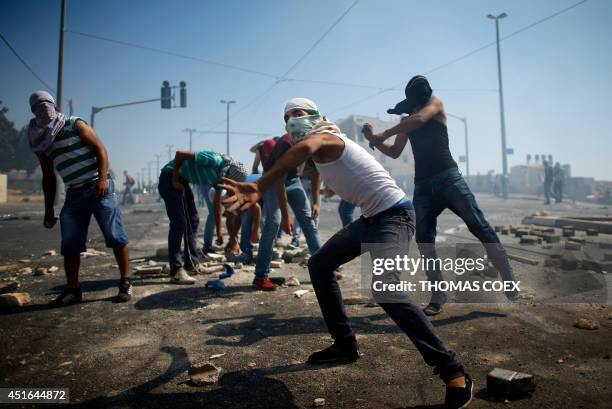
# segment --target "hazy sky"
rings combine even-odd
[[[500,22],[502,37],[571,5],[579,0],[450,0],[431,2],[404,0],[361,0],[330,33],[288,74],[287,78],[359,84],[374,88],[291,81],[283,81],[245,109],[248,104],[274,84],[274,78],[106,42],[69,32],[65,36],[65,96],[73,100],[76,115],[89,119],[92,104],[97,106],[158,97],[163,79],[177,85],[182,79],[188,83],[189,105],[187,109],[160,110],[159,102],[100,112],[96,118],[96,130],[107,146],[113,168],[118,173],[125,169],[135,172],[162,153],[162,165],[167,159],[167,143],[186,149],[189,141],[184,128],[225,130],[225,107],[218,100],[233,99],[231,128],[240,132],[283,133],[282,109],[287,99],[297,96],[312,98],[331,119],[357,114],[387,117],[386,110],[402,98],[404,85],[412,75],[427,72],[495,40],[494,23],[485,15],[506,12],[508,17]],[[515,149],[508,165],[523,163],[527,153],[552,154],[556,160],[573,165],[572,174],[612,180],[611,139],[612,41],[612,1],[591,0],[571,10],[501,42],[508,146]],[[80,1],[68,0],[67,29],[232,65],[281,77],[354,2],[350,0],[263,1]],[[502,169],[496,55],[494,45],[428,75],[435,93],[442,97],[448,111],[469,118],[471,173]],[[2,3],[0,31],[46,83],[55,88],[56,82],[60,0],[9,0]],[[0,100],[10,109],[9,118],[22,127],[29,119],[28,95],[43,86],[25,69],[4,44],[0,42]],[[250,164],[248,148],[259,138],[255,136],[232,136],[231,153]],[[225,151],[225,135],[194,135],[194,148]],[[449,118],[451,149],[456,159],[464,150],[462,123]],[[377,92],[377,88],[397,88],[347,108],[342,108]]]

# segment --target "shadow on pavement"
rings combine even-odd
[[[153,294],[140,299],[134,305],[135,308],[141,310],[160,309],[179,310],[179,311],[199,308],[208,305],[203,301],[218,298],[229,299],[246,292],[254,291],[250,285],[229,287],[224,290],[216,290],[208,289],[200,285],[187,287],[183,286],[174,290],[165,291]]]
[[[111,407],[132,408],[243,408],[265,408],[292,409],[297,407],[293,400],[293,395],[285,384],[278,380],[265,377],[276,372],[274,367],[260,370],[245,370],[227,373],[221,376],[217,385],[206,387],[194,387],[183,392],[164,393],[153,391],[171,382],[177,376],[187,371],[191,365],[187,354],[183,348],[171,347],[162,347],[161,351],[170,354],[172,358],[172,362],[166,371],[155,379],[111,397],[102,397],[69,406],[77,408],[107,408]]]
[[[258,314],[245,316],[205,320],[200,323],[205,325],[213,324],[207,331],[208,335],[219,337],[207,341],[207,345],[216,345],[242,347],[252,345],[265,338],[302,334],[327,333],[322,317],[305,316],[290,318],[275,318],[276,314]],[[379,334],[403,333],[394,323],[375,323],[375,321],[382,321],[389,318],[385,313],[366,316],[351,317],[351,323],[356,333]],[[473,311],[466,314],[432,321],[432,324],[436,327],[474,320],[476,319],[505,317],[505,314],[477,311]],[[223,323],[227,321],[235,320],[243,320],[238,323]],[[233,338],[240,337],[238,341],[231,341],[222,338]]]

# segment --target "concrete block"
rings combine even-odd
[[[516,229],[514,233],[515,237],[517,237],[519,238],[523,236],[529,235],[530,231],[531,230],[524,228],[520,228],[522,229]]]
[[[529,235],[522,235],[524,236],[520,236],[520,244],[531,245],[537,244],[539,242],[539,238],[537,236]]]
[[[576,251],[581,250],[581,244],[579,243],[574,242],[570,241],[566,241],[564,245],[564,248],[567,250]]]
[[[0,308],[13,308],[20,307],[31,302],[30,294],[23,292],[17,292],[15,293],[8,293],[0,295]]]
[[[0,203],[7,203],[8,199],[8,178],[6,174],[0,174]]]
[[[575,230],[574,228],[570,226],[567,226],[562,228],[562,233],[563,237],[570,237],[575,236]]]
[[[508,398],[522,396],[526,395],[535,391],[536,386],[534,377],[530,374],[513,371],[500,368],[495,368],[487,374],[487,391],[489,395],[498,398]]]
[[[542,237],[545,242],[550,243],[559,243],[560,241],[560,236],[558,235],[548,233],[544,233]]]

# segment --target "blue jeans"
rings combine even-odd
[[[159,179],[159,192],[164,201],[166,209],[170,222],[168,237],[168,247],[170,270],[171,274],[175,273],[178,269],[184,266],[189,269],[194,265],[199,263],[197,252],[196,238],[199,224],[199,218],[198,211],[193,193],[188,183],[183,181],[184,189],[182,192],[174,189],[171,181],[172,177],[171,173],[162,172]],[[186,259],[183,252],[181,244],[185,240],[185,248],[188,252]]]
[[[335,234],[309,259],[308,268],[313,287],[329,332],[338,345],[355,346],[357,342],[344,307],[340,288],[334,274],[337,268],[355,258],[365,251],[370,251],[372,259],[379,258],[391,258],[400,253],[407,252],[414,230],[414,211],[396,208],[392,208],[369,218],[361,217]],[[443,380],[447,381],[463,374],[463,366],[455,357],[454,353],[448,350],[419,306],[412,301],[405,292],[397,292],[392,302],[388,300],[384,301],[375,299],[388,315],[412,341],[428,365],[435,367],[434,373],[438,373]],[[399,282],[400,277],[398,272],[392,272],[388,282]],[[369,250],[361,245],[365,243],[379,243]]]
[[[340,203],[338,207],[338,211],[341,221],[343,228],[354,221],[355,215],[356,206],[342,199],[341,199]]]
[[[473,194],[457,168],[451,168],[425,180],[415,184],[415,188],[413,202],[416,214],[416,240],[421,254],[427,258],[437,258],[435,246],[437,218],[444,210],[448,208],[465,222],[469,230],[484,246],[489,259],[500,274],[504,281],[515,281],[514,276],[505,251],[497,235],[486,219],[478,205]],[[437,282],[443,280],[441,271],[437,269],[427,271],[428,280]],[[433,292],[431,302],[441,304],[446,303],[446,295],[442,292]]]
[[[252,249],[253,247],[251,241],[252,226],[253,220],[253,212],[252,208],[241,214],[241,220],[240,243],[240,247],[242,254],[252,257],[253,253]]]
[[[264,193],[264,224],[260,240],[255,272],[256,278],[264,278],[268,276],[274,247],[274,240],[279,230],[281,217],[275,186]],[[321,246],[318,230],[314,221],[311,217],[311,206],[298,177],[286,181],[285,187],[287,195],[288,203],[292,210],[296,219],[302,227],[308,246],[310,253],[314,254]]]
[[[300,178],[301,183],[304,190],[311,205],[312,205],[312,180],[308,176],[304,178]],[[302,232],[299,222],[296,217],[296,220],[294,224],[294,228],[292,236],[292,243],[299,245],[299,239]],[[314,220],[316,226],[318,227],[319,218]]]
[[[206,250],[212,248],[216,224],[214,212],[214,206],[209,197],[208,193],[211,187],[210,185],[201,185],[199,188],[203,190],[204,194],[203,195],[208,211],[208,213],[205,224],[203,240],[204,242],[203,246]]]
[[[61,254],[65,256],[78,256],[82,252],[86,251],[86,242],[89,224],[92,214],[96,220],[105,239],[106,247],[115,249],[123,247],[128,244],[128,238],[123,225],[115,188],[114,181],[109,178],[109,189],[106,196],[100,197],[96,196],[95,182],[79,188],[67,188],[65,201],[60,214],[61,240]]]

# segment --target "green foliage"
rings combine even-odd
[[[27,138],[27,127],[17,130],[14,125],[7,117],[8,108],[0,106],[0,172],[5,172],[11,170],[26,170],[29,174],[33,173],[38,165],[37,159],[34,153],[30,150]]]

